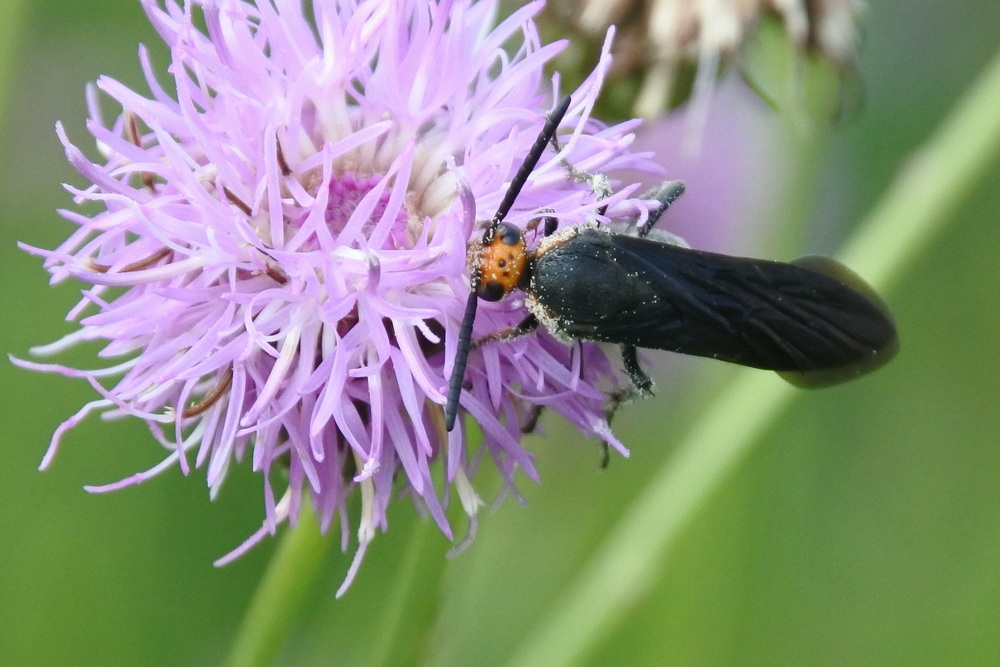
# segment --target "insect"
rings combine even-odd
[[[878,296],[853,272],[830,258],[811,256],[790,263],[730,256],[683,247],[652,233],[655,223],[685,189],[679,181],[668,182],[647,196],[661,203],[632,233],[615,232],[608,225],[586,224],[557,231],[555,218],[542,218],[544,237],[534,250],[528,248],[521,229],[503,220],[555,132],[571,101],[566,96],[552,112],[511,183],[497,211],[473,254],[471,289],[461,329],[445,410],[446,429],[452,430],[456,418],[478,300],[497,301],[519,288],[524,291],[529,314],[520,324],[485,340],[502,340],[529,333],[541,323],[554,337],[568,343],[580,340],[619,343],[625,371],[637,394],[651,394],[652,382],[638,363],[637,348],[661,349],[775,371],[791,383],[804,387],[822,387],[843,382],[875,370],[889,361],[899,348],[894,322]]]

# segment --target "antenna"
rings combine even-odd
[[[543,127],[512,180],[490,224],[484,232],[480,248],[485,247],[491,243],[498,227],[506,216],[547,146],[555,134],[571,102],[571,97],[567,95],[561,99],[558,105],[549,115]],[[449,382],[447,400],[445,406],[445,425],[447,432],[453,430],[456,421],[460,396],[471,345],[472,330],[478,303],[478,290],[481,279],[481,269],[478,263],[472,270],[471,289],[463,318],[452,372]]]

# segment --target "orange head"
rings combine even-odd
[[[518,287],[527,272],[529,257],[522,231],[517,227],[508,223],[501,223],[495,231],[490,241],[480,249],[478,260],[478,267],[480,278],[477,293],[479,298],[488,301],[498,301]]]

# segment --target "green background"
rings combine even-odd
[[[696,517],[637,605],[588,656],[588,664],[999,664],[1000,655],[1000,315],[996,264],[1000,243],[1000,168],[995,164],[930,249],[914,258],[901,283],[886,294],[902,334],[903,352],[886,370],[855,384],[799,396],[792,409]],[[217,502],[209,503],[201,469],[185,479],[176,468],[139,487],[105,495],[88,495],[81,486],[111,482],[157,463],[160,452],[141,423],[87,421],[69,436],[50,471],[36,471],[53,429],[93,395],[85,383],[1,366],[4,463],[0,469],[0,658],[3,664],[194,665],[221,661],[276,542],[269,540],[233,565],[217,570],[211,564],[259,526],[262,511],[260,481],[244,467],[234,469]],[[329,664],[502,662],[550,605],[697,416],[698,405],[725,379],[726,370],[680,364],[685,381],[621,412],[615,428],[633,455],[599,471],[597,449],[552,418],[545,422],[548,435],[531,438],[543,484],[521,483],[527,507],[510,500],[481,517],[478,538],[462,556],[444,559],[450,545],[404,502],[390,510],[390,532],[375,538],[357,581],[343,600],[332,599],[352,556],[334,549],[280,658],[283,664]],[[143,91],[135,45],[157,41],[137,4],[129,0],[8,2],[0,10],[0,62],[7,85],[0,91],[0,260],[4,352],[20,355],[73,329],[62,318],[78,297],[73,286],[48,287],[39,260],[16,249],[16,240],[53,248],[71,229],[53,211],[71,203],[60,182],[81,183],[65,162],[52,127],[59,118],[83,144],[84,84],[106,72]],[[789,134],[803,196],[782,205],[808,221],[843,224],[801,234],[831,245],[792,251],[830,250],[868,210],[1000,45],[1000,3],[966,0],[932,6],[899,0],[871,3],[861,58],[865,97],[855,116],[827,136]],[[489,502],[498,484],[488,476],[476,485]],[[93,348],[68,358],[86,366]]]

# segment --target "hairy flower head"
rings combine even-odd
[[[168,85],[159,80],[144,49],[139,54],[151,92],[143,95],[106,76],[90,92],[90,129],[102,157],[93,162],[58,128],[70,162],[92,185],[71,191],[88,212],[61,212],[77,229],[54,251],[25,247],[43,257],[54,282],[74,279],[87,285],[71,316],[79,321],[78,331],[32,353],[48,356],[83,341],[101,341],[111,365],[94,371],[21,361],[22,366],[87,379],[101,395],[58,428],[42,466],[49,465],[63,433],[92,411],[111,419],[134,415],[147,423],[167,454],[157,467],[92,491],[112,490],[140,482],[168,468],[205,467],[212,495],[219,491],[231,464],[244,461],[263,474],[267,510],[262,528],[224,562],[275,529],[309,499],[325,529],[338,520],[345,547],[355,525],[360,546],[350,578],[395,495],[408,495],[452,538],[445,510],[453,487],[470,518],[479,504],[470,482],[482,459],[492,460],[512,490],[517,470],[536,479],[531,455],[522,447],[522,427],[536,405],[552,408],[590,435],[618,446],[603,418],[607,394],[620,381],[597,344],[566,346],[544,332],[479,348],[470,358],[461,405],[483,431],[483,445],[471,448],[464,427],[445,433],[441,413],[469,284],[467,246],[496,208],[560,90],[541,70],[562,45],[540,43],[532,19],[542,3],[526,4],[494,28],[496,3],[459,0],[315,0],[306,12],[298,0],[143,0],[144,7],[171,54]],[[644,156],[627,152],[635,122],[608,127],[588,117],[609,62],[607,47],[598,68],[577,90],[559,135],[560,152],[546,151],[507,219],[524,228],[543,211],[564,226],[585,223],[607,206],[607,216],[643,216],[651,204],[631,198],[628,186],[604,200],[565,166],[588,172],[652,168]],[[486,336],[524,318],[523,297],[481,307],[474,335]],[[101,94],[123,110],[109,123],[102,120]],[[360,490],[361,516],[350,517],[346,500]]]

